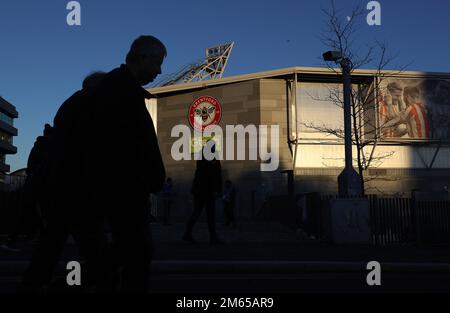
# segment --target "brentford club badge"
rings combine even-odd
[[[220,122],[222,113],[221,106],[218,100],[213,97],[207,96],[202,96],[194,101],[190,106],[189,111],[189,120],[190,124],[194,129],[204,131],[207,127],[216,125]]]

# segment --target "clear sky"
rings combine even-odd
[[[329,5],[329,0],[308,1],[304,0],[189,0],[177,1],[131,0],[127,1],[109,0],[79,0],[81,7],[81,26],[67,26],[67,0],[28,1],[22,0],[0,0],[0,95],[17,107],[19,118],[14,122],[20,133],[13,141],[18,148],[18,154],[6,156],[12,171],[26,166],[26,159],[36,137],[41,134],[44,123],[51,122],[60,104],[81,86],[81,82],[86,75],[95,70],[109,71],[122,63],[133,39],[142,34],[151,34],[161,39],[167,45],[168,55],[162,69],[164,74],[172,73],[184,65],[203,58],[206,47],[235,40],[235,46],[226,70],[225,76],[250,73],[294,66],[323,66],[319,56],[327,49],[319,38],[324,28],[325,18],[321,10]],[[446,0],[381,0],[381,26],[370,26],[362,23],[359,32],[359,41],[370,44],[376,39],[387,42],[391,52],[397,55],[396,61],[399,65],[410,64],[407,69],[440,72],[450,72],[450,2]],[[365,6],[369,0],[338,0],[337,4],[344,19],[356,4],[361,3]]]

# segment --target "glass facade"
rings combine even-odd
[[[297,97],[298,113],[298,129],[301,134],[310,138],[315,137],[319,138],[328,137],[318,128],[326,127],[332,129],[336,129],[343,128],[343,114],[342,108],[335,103],[331,96],[332,95],[338,99],[342,97],[342,87],[338,84],[312,83],[300,83],[299,85]]]
[[[320,140],[330,140],[335,141],[343,138],[344,133],[343,94],[343,89],[342,84],[310,82],[300,82],[297,86],[297,122],[296,120],[299,138],[303,139]],[[361,138],[373,138],[376,134],[376,127],[374,94],[371,90],[370,85],[370,80],[369,82],[352,85],[352,93],[358,111],[356,115],[358,125],[358,131]]]
[[[2,112],[0,112],[0,120],[8,124],[9,125],[13,126],[13,118],[10,117]]]

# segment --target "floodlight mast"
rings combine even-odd
[[[234,46],[234,42],[224,44],[207,48],[205,51],[205,59],[201,61],[190,64],[184,67],[176,73],[170,76],[156,85],[157,86],[164,86],[205,80],[222,78],[225,69],[232,50]]]

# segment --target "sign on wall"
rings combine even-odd
[[[381,85],[379,99],[379,123],[381,130],[381,135],[383,138],[428,139],[433,139],[450,140],[450,81],[438,79],[394,79],[390,78],[384,80]]]
[[[189,110],[189,114],[188,116],[190,124],[194,129],[204,131],[206,127],[211,127],[218,124],[220,122],[222,114],[222,110],[221,105],[217,99],[213,97],[209,96],[203,96],[198,98],[190,105]]]
[[[191,127],[198,131],[203,131],[207,128],[215,127],[220,122],[222,114],[222,110],[220,102],[216,98],[209,96],[203,96],[196,99],[189,107],[189,114],[188,116]],[[209,140],[214,140],[216,143],[216,151],[221,151],[222,149],[221,145],[222,139],[219,135],[211,136],[203,136],[191,139],[191,148],[190,146],[191,153],[198,153]]]
[[[191,139],[190,153],[197,153],[201,151],[208,141],[213,140],[214,140],[215,144],[215,151],[219,152],[222,151],[222,142],[223,138],[220,135],[216,134],[212,136],[204,136],[197,138],[195,137]]]

